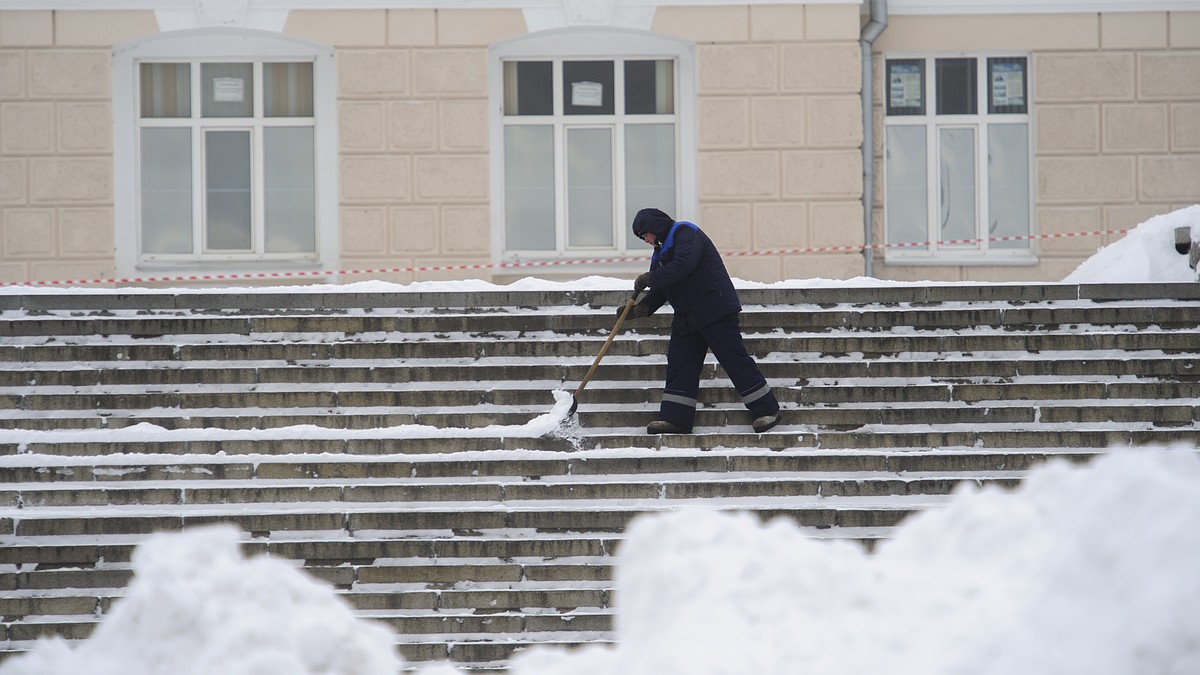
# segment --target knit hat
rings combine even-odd
[[[653,233],[659,241],[664,239],[676,221],[664,212],[656,208],[645,208],[638,211],[632,223],[632,230],[636,237],[641,238],[647,233]]]

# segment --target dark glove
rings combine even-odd
[[[643,318],[649,316],[650,312],[647,306],[640,303],[635,303],[631,309],[627,318],[628,319]],[[624,312],[625,306],[622,305],[616,309],[616,315],[619,319]]]
[[[635,296],[645,289],[649,287],[651,283],[651,272],[645,272],[637,277],[634,282],[633,291]]]

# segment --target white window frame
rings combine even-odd
[[[1037,228],[1036,209],[1033,107],[1032,52],[1002,51],[970,52],[896,52],[883,54],[884,158],[884,241],[890,245],[885,250],[885,259],[890,264],[919,265],[1033,265],[1038,263],[1035,242]],[[1027,247],[1021,248],[998,248],[993,246],[986,228],[990,203],[988,172],[989,127],[1004,124],[1025,124],[1027,131],[1027,172],[1029,188]],[[890,128],[916,126],[926,128],[927,221],[928,249],[892,245],[887,205],[887,187],[888,160],[887,133]],[[975,132],[975,189],[976,229],[974,236],[982,239],[976,244],[941,244],[936,217],[940,212],[938,169],[939,163],[939,130],[948,128],[972,128]],[[936,60],[973,57],[976,61],[976,114],[937,115]],[[1025,58],[1026,113],[988,113],[989,80],[987,71],[989,58]],[[888,61],[894,59],[919,59],[924,61],[923,92],[925,109],[923,115],[888,115]]]
[[[526,121],[504,116],[504,61],[553,60],[555,102],[562,100],[561,62],[576,60],[672,60],[675,64],[675,167],[676,217],[695,212],[697,197],[695,166],[697,152],[695,136],[696,77],[694,44],[642,31],[612,28],[576,28],[545,31],[512,39],[493,46],[489,51],[490,180],[493,187],[491,205],[492,239],[492,261],[503,263],[525,262],[533,260],[588,260],[598,256],[633,257],[648,255],[644,243],[633,237],[628,223],[617,223],[614,247],[575,249],[566,247],[565,148],[556,141],[554,174],[556,185],[556,245],[554,250],[530,251],[509,251],[505,249],[505,218],[504,131],[506,124],[520,124]],[[614,128],[613,143],[620,147],[624,140],[622,72],[615,68],[616,105],[613,114],[594,117],[583,115],[560,115],[531,118],[527,123],[574,128],[599,125]],[[619,161],[614,165],[613,184],[616,195],[615,218],[624,220],[625,206],[624,191],[625,167]],[[631,269],[644,267],[643,263],[629,263],[622,266]],[[673,205],[647,205],[668,209]]]
[[[113,48],[115,265],[118,277],[225,272],[326,272],[330,280],[338,264],[336,71],[333,48],[265,31],[221,27],[169,32],[128,41]],[[261,63],[276,61],[305,61],[313,63],[313,118],[256,119],[252,126],[213,125],[225,129],[248,129],[274,125],[310,125],[314,128],[315,228],[316,253],[263,254],[261,224],[255,226],[256,252],[202,252],[203,220],[197,213],[193,220],[193,253],[184,255],[147,255],[141,250],[139,141],[141,125],[139,98],[139,64],[146,62],[206,63],[235,62],[254,63],[256,108],[261,110]],[[201,131],[209,128],[196,116],[177,123]],[[262,201],[263,189],[260,171],[251,195],[256,205]],[[192,105],[198,107],[196,69],[193,64]],[[203,154],[193,156],[193,171],[203,171]],[[261,166],[261,152],[256,152],[251,161]],[[192,146],[202,142],[197,133]]]

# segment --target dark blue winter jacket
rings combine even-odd
[[[652,260],[650,289],[641,301],[652,313],[668,301],[674,310],[672,330],[678,333],[692,333],[722,318],[740,311],[741,306],[735,289],[718,251],[709,237],[692,222],[679,221],[669,225],[663,223],[648,228],[661,243]]]

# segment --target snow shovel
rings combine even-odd
[[[637,297],[636,293],[628,299],[611,332],[582,381],[572,396],[572,402],[568,412],[567,418],[576,413],[579,401],[579,397],[595,372],[601,360],[607,352],[612,342],[624,321],[631,312]]]

